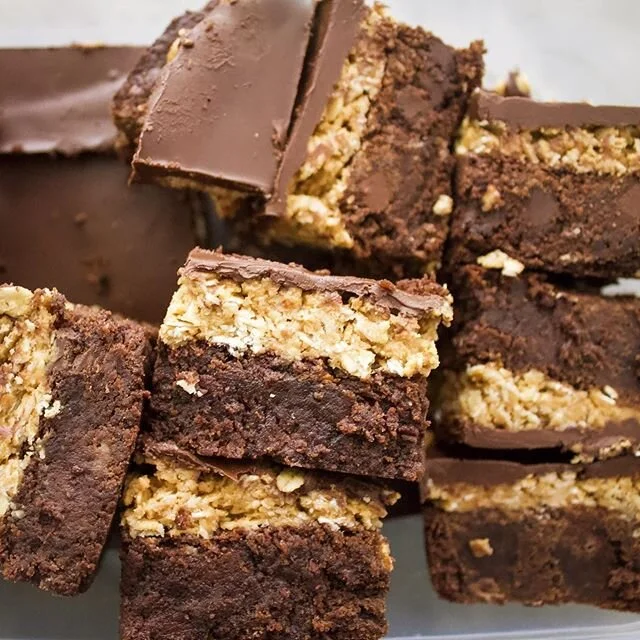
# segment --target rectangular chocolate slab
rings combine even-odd
[[[544,275],[525,273],[515,276],[513,264],[494,255],[492,261],[484,261],[496,268],[469,266],[453,271],[453,290],[458,306],[450,349],[446,352],[444,373],[437,399],[435,429],[443,439],[486,449],[510,449],[563,448],[585,457],[613,455],[640,447],[640,379],[638,375],[638,354],[640,350],[640,299],[633,297],[605,297],[596,290],[572,290],[555,284]]]
[[[110,529],[141,420],[145,378],[150,361],[150,338],[142,327],[95,308],[70,306],[60,294],[41,289],[33,293],[18,287],[0,286],[0,378],[5,386],[0,401],[0,573],[8,580],[31,582],[45,590],[64,595],[75,595],[90,586]]]
[[[472,102],[469,118],[463,125],[457,146],[459,164],[456,181],[457,204],[452,223],[451,260],[456,263],[472,263],[480,256],[499,249],[529,268],[555,273],[611,279],[640,273],[640,139],[640,107],[597,107],[585,104],[541,103],[518,97],[505,98],[479,91]]]
[[[438,324],[452,319],[448,292],[429,279],[400,282],[397,287],[389,282],[314,273],[300,267],[222,253],[193,250],[181,275],[179,286],[162,325],[154,376],[149,427],[154,440],[172,441],[200,455],[255,459],[265,456],[290,465],[416,481],[422,470],[422,442],[426,425],[426,378],[438,362],[435,344]]]

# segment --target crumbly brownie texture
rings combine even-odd
[[[422,472],[423,461],[422,442],[427,423],[426,381],[422,378],[405,378],[375,373],[367,381],[333,370],[320,361],[289,361],[269,354],[235,357],[224,347],[209,345],[200,341],[176,348],[160,345],[154,373],[153,392],[149,425],[154,440],[174,442],[201,455],[256,459],[266,456],[289,465],[383,477],[417,480]]]
[[[120,147],[135,149],[144,124],[150,96],[160,77],[162,69],[175,54],[183,39],[187,39],[188,31],[201,21],[207,13],[217,5],[220,0],[212,0],[200,11],[189,11],[173,20],[162,34],[146,51],[142,52],[133,68],[120,89],[113,98],[112,111],[114,121],[120,133]]]
[[[479,256],[499,249],[528,267],[558,273],[605,278],[632,276],[640,270],[640,246],[637,240],[640,230],[640,109],[545,103],[514,97],[506,99],[480,91],[471,106],[471,117],[463,125],[457,148],[460,157],[456,191],[459,203],[452,223],[452,261],[471,263]]]
[[[638,461],[632,458],[598,463],[575,472],[570,465],[532,465],[482,460],[436,461],[436,467],[428,469],[424,488],[427,555],[434,587],[442,597],[462,603],[519,601],[531,605],[577,602],[609,608],[640,611],[638,531],[640,527],[640,515]]]
[[[616,454],[625,449],[638,449],[640,442],[640,300],[632,297],[607,298],[596,292],[567,290],[554,285],[543,276],[527,274],[516,277],[505,276],[495,271],[473,266],[456,271],[454,290],[459,307],[453,332],[452,348],[445,358],[445,370],[436,400],[436,430],[446,439],[489,448],[534,448],[565,447],[586,457]]]
[[[530,605],[555,604],[574,602],[627,611],[640,611],[640,565],[637,560],[640,555],[636,524],[606,509],[574,505],[561,508],[548,508],[543,511],[505,512],[497,508],[486,508],[464,513],[445,513],[434,507],[425,507],[427,553],[433,586],[441,597],[456,602],[502,604],[513,600]]]
[[[371,640],[383,637],[387,629],[384,602],[389,583],[390,562],[386,543],[376,531],[335,531],[322,524],[306,524],[299,526],[267,527],[250,531],[224,531],[209,541],[193,537],[124,539],[122,565],[120,635],[125,640],[147,640],[164,637],[180,640],[206,640],[213,637],[234,640],[248,640],[252,638]]]
[[[172,193],[153,185],[127,186],[129,169],[113,155],[105,153],[66,158],[37,155],[11,155],[0,157],[0,265],[0,281],[12,282],[28,288],[55,287],[76,303],[100,306],[138,320],[160,324],[175,287],[176,274],[190,248],[208,243],[209,213],[201,197],[186,192]]]
[[[315,274],[298,267],[244,257],[194,250],[182,272],[180,288],[174,297],[160,332],[159,355],[154,374],[150,428],[156,440],[171,440],[202,455],[257,458],[266,456],[292,465],[411,480],[418,478],[422,468],[422,439],[427,423],[426,376],[438,364],[435,342],[439,321],[449,322],[451,311],[448,293],[430,280],[408,281],[398,287],[385,282]]]
[[[31,581],[42,588],[63,595],[73,595],[87,588],[93,578],[112,520],[140,423],[144,391],[144,381],[150,346],[144,330],[132,322],[120,320],[98,309],[69,306],[61,295],[47,290],[30,291],[16,287],[0,287],[0,377],[3,387],[0,410],[0,569],[5,579]]]
[[[325,476],[281,468],[205,461],[165,445],[155,450],[148,446],[144,460],[156,466],[152,474],[131,474],[125,493],[121,633],[127,639],[164,637],[179,638],[247,638],[258,637],[303,638],[378,638],[385,634],[384,603],[392,564],[387,543],[378,531],[386,507],[398,497],[384,489],[343,476]]]
[[[121,86],[127,74],[144,49],[135,47],[84,47],[76,45],[70,47],[30,49],[1,49],[0,54],[0,112],[2,116],[2,128],[0,132],[0,153],[58,153],[70,155],[88,151],[104,151],[112,148],[117,132],[109,113],[109,104],[115,91]]]

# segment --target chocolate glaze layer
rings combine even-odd
[[[360,0],[325,0],[317,6],[314,30],[307,57],[287,144],[277,174],[272,198],[267,205],[266,214],[283,215],[286,208],[288,188],[291,180],[305,160],[308,142],[323,113],[335,84],[338,80],[344,63],[353,44],[365,14],[364,3]]]
[[[598,106],[584,103],[540,102],[523,97],[503,97],[489,91],[479,90],[472,96],[469,107],[469,117],[479,120],[501,121],[516,129],[536,129],[542,127],[568,127],[640,125],[640,107],[612,106]]]
[[[378,304],[408,315],[422,315],[429,312],[446,318],[451,314],[451,308],[448,292],[438,284],[425,278],[421,281],[410,281],[411,293],[404,291],[397,286],[386,280],[377,281],[364,278],[344,276],[335,276],[310,272],[296,264],[285,264],[233,254],[226,254],[197,248],[192,250],[182,271],[185,276],[194,278],[211,273],[238,281],[267,278],[283,286],[295,286],[307,291],[317,291],[341,293],[370,297]]]
[[[114,142],[116,131],[110,115],[110,102],[115,92],[121,85],[143,50],[136,47],[69,47],[50,49],[5,49],[0,51],[0,152],[46,153],[55,152],[66,154],[108,149]]]
[[[315,0],[244,0],[243,2],[219,3],[184,38],[175,58],[165,66],[150,101],[147,116],[133,164],[135,174],[142,179],[156,175],[185,175],[207,182],[270,193],[289,127],[315,10]]]
[[[459,457],[450,456],[433,447],[427,454],[425,466],[425,473],[422,483],[423,498],[427,494],[426,485],[428,480],[441,486],[461,483],[482,486],[493,486],[514,483],[530,475],[539,476],[551,473],[561,474],[568,472],[576,473],[578,479],[601,478],[610,478],[640,475],[640,458],[632,455],[624,455],[587,464],[572,464],[568,462],[528,463],[518,462],[511,459],[463,457],[466,453],[461,453]]]
[[[628,440],[633,448],[640,446],[640,421],[632,418],[619,422],[610,422],[601,428],[582,429],[573,427],[560,430],[539,429],[514,432],[491,428],[475,424],[470,421],[460,420],[454,425],[436,425],[435,429],[443,440],[457,442],[480,449],[499,450],[514,450],[556,449],[562,451],[575,451],[579,448],[581,454],[596,457],[604,450],[619,444],[623,440]]]

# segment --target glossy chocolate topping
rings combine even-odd
[[[462,483],[471,485],[490,486],[514,483],[530,475],[539,476],[546,474],[571,472],[577,474],[578,479],[620,477],[640,474],[640,458],[632,455],[627,455],[594,462],[589,464],[572,464],[568,462],[535,463],[531,464],[514,461],[510,459],[469,458],[449,456],[438,450],[432,450],[427,455],[425,481],[430,480],[437,485],[443,486]]]
[[[81,152],[109,149],[113,144],[116,134],[110,112],[111,99],[124,80],[143,50],[136,47],[99,47],[91,48],[70,47],[50,49],[6,49],[0,51],[0,153],[20,152],[25,153],[47,153],[56,152],[69,155]]]
[[[133,160],[134,172],[141,178],[156,175],[185,175],[202,181],[267,193],[271,192],[291,119],[316,6],[315,0],[244,0],[240,2],[220,2],[189,32],[181,38],[182,43],[174,59],[166,65],[152,95],[138,150]]]
[[[377,281],[369,279],[345,276],[336,276],[314,273],[294,264],[285,264],[233,254],[226,254],[195,248],[190,254],[182,273],[188,277],[193,278],[203,274],[214,273],[222,277],[240,281],[262,278],[267,278],[281,285],[298,287],[306,291],[334,292],[372,298],[379,305],[410,315],[432,314],[447,317],[452,313],[447,291],[434,282],[424,282],[429,291],[423,296],[405,292],[386,280]]]
[[[501,121],[516,129],[536,129],[542,127],[567,127],[640,125],[640,107],[620,106],[597,106],[585,103],[540,102],[523,97],[503,97],[492,92],[478,90],[472,97],[469,107],[469,115],[476,120]]]
[[[290,182],[306,158],[308,142],[321,118],[335,84],[339,79],[342,68],[353,45],[365,13],[364,3],[360,0],[325,0],[318,5],[314,25],[314,30],[307,55],[304,73],[299,87],[297,101],[289,134],[289,139],[279,167],[273,192],[273,197],[267,206],[266,214],[281,215],[286,207],[286,199]]]

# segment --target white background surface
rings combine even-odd
[[[548,99],[589,100],[600,103],[640,104],[640,0],[387,0],[396,17],[425,26],[453,45],[463,46],[474,38],[484,38],[488,48],[486,86],[492,86],[516,65],[528,75],[537,97]],[[580,607],[528,609],[513,605],[506,607],[452,605],[438,600],[429,587],[423,554],[419,517],[405,522],[392,520],[386,526],[397,562],[390,602],[391,636],[437,639],[471,638],[480,640],[561,638],[565,640],[638,640],[640,636],[638,617]],[[0,0],[0,47],[62,45],[72,42],[102,42],[110,44],[147,44],[164,29],[167,22],[186,8],[198,8],[201,2],[185,0]],[[62,601],[24,585],[0,584],[0,640],[115,640],[117,636],[118,568],[115,550],[111,550],[94,589],[79,599]]]

